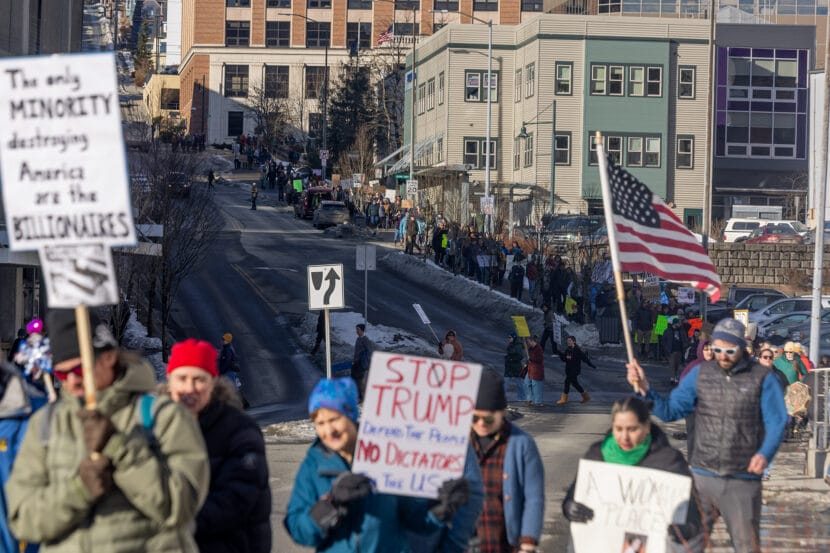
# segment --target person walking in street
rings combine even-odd
[[[568,336],[566,339],[566,350],[559,352],[559,357],[565,364],[565,378],[562,395],[556,404],[561,405],[567,403],[571,384],[582,396],[582,403],[586,403],[590,400],[590,396],[578,382],[578,377],[581,372],[581,364],[583,361],[591,367],[595,369],[596,367],[585,352],[577,345],[575,336]]]
[[[738,553],[760,552],[761,477],[765,468],[771,463],[784,435],[787,418],[782,389],[771,369],[758,363],[746,354],[745,327],[740,321],[728,318],[718,322],[711,335],[711,345],[716,359],[702,363],[692,369],[667,398],[657,393],[651,387],[643,369],[636,360],[627,365],[629,383],[647,399],[654,402],[654,415],[668,423],[695,412],[694,447],[689,462],[701,501],[705,531],[710,532],[719,515],[724,517],[733,546]]]
[[[406,219],[404,233],[405,231],[405,253],[412,255],[413,253],[413,248],[415,247],[418,233],[418,224],[414,214],[411,213]]]
[[[41,544],[41,552],[95,553],[102,551],[125,553],[155,551],[195,553],[197,549],[192,532],[194,521],[208,493],[210,474],[205,444],[195,418],[171,399],[153,396],[155,370],[136,354],[120,351],[109,329],[90,313],[94,354],[94,376],[97,403],[95,409],[83,408],[85,393],[75,313],[72,309],[51,310],[47,316],[55,376],[62,382],[60,400],[39,410],[31,420],[6,487],[10,527],[18,539]]]
[[[526,339],[527,347],[527,373],[525,379],[526,391],[529,405],[535,407],[543,407],[544,361],[544,353],[538,341],[538,337],[534,335]]]
[[[374,344],[365,333],[366,329],[366,325],[362,323],[355,326],[357,337],[354,345],[353,360],[351,370],[351,376],[357,386],[359,392],[359,396],[362,402],[366,384],[365,380],[370,366],[372,353],[374,350]]]
[[[434,254],[434,260],[436,265],[441,265],[446,249],[448,239],[447,236],[448,232],[445,221],[442,220],[437,228],[433,233],[432,242],[432,246]]]
[[[375,492],[369,477],[351,472],[357,440],[358,410],[358,389],[350,378],[320,379],[313,390],[308,402],[308,410],[317,435],[299,468],[287,507],[283,525],[296,543],[315,548],[316,552],[335,553],[375,552],[380,553],[407,553],[411,551],[407,529],[418,535],[435,534],[446,527],[465,504],[474,502],[471,484],[466,478],[446,481],[439,490],[439,500],[433,505],[426,499]],[[444,548],[437,550],[455,553],[453,549]]]
[[[473,418],[470,440],[478,461],[484,485],[484,508],[476,527],[476,539],[479,553],[535,553],[540,540],[544,517],[544,469],[538,449],[532,437],[506,419],[505,412],[507,405],[504,382],[495,371],[487,370],[482,372]]]
[[[213,169],[210,169],[208,172],[207,177],[209,188],[212,189],[214,188],[215,180],[215,175]]]
[[[522,297],[524,279],[525,275],[525,270],[520,261],[515,261],[510,271],[509,278],[508,278],[510,285],[510,296],[521,301]]]
[[[210,467],[210,486],[206,500],[196,518],[195,539],[201,553],[270,553],[272,538],[270,521],[271,507],[271,495],[263,435],[258,425],[241,411],[242,406],[236,391],[226,379],[219,378],[216,349],[209,343],[191,338],[173,345],[167,368],[168,390],[173,400],[187,408],[197,419],[206,443]]]
[[[310,353],[314,355],[318,352],[320,345],[325,339],[325,311],[321,309],[318,313],[316,328],[316,333],[315,344],[313,348]]]
[[[544,330],[541,339],[541,345],[543,352],[548,339],[551,343],[551,350],[553,355],[559,354],[556,342],[554,338],[554,314],[549,304],[545,303],[542,307],[544,318]]]
[[[463,346],[458,340],[454,330],[448,330],[445,336],[445,340],[438,345],[439,353],[442,358],[455,361],[459,361],[463,360]]]
[[[233,344],[233,336],[230,332],[223,334],[221,350],[219,358],[219,375],[226,375],[230,372],[239,372],[239,362]]]
[[[682,328],[682,321],[677,317],[671,318],[670,326],[666,330],[661,338],[662,349],[669,362],[669,367],[672,371],[672,375],[671,383],[676,385],[679,381],[678,377],[680,372],[683,359],[683,355],[689,344],[687,332],[684,332]]]
[[[255,182],[251,184],[250,199],[251,197],[251,210],[257,210],[256,203],[258,195],[258,187]]]
[[[650,414],[646,402],[636,397],[628,397],[614,403],[611,414],[611,429],[604,438],[590,446],[583,459],[660,470],[683,476],[691,476],[685,459],[682,454],[671,446],[664,432],[657,425],[650,423]],[[698,499],[693,485],[686,517],[684,523],[668,525],[667,532],[674,545],[669,551],[680,553],[702,553],[704,542]],[[593,507],[575,501],[576,479],[567,492],[561,508],[565,517],[571,524],[583,524],[594,519]]]
[[[508,335],[508,343],[505,358],[504,374],[505,390],[506,394],[508,386],[515,388],[517,401],[525,401],[525,386],[523,381],[524,357],[524,348],[522,344],[519,340],[515,332]]]

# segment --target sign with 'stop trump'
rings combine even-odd
[[[435,498],[442,482],[463,476],[472,419],[481,375],[481,366],[477,364],[379,352],[374,352],[372,359],[364,399],[364,405],[352,470],[373,478],[378,492],[400,495]]]

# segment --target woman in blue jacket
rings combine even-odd
[[[405,531],[426,535],[438,533],[470,496],[469,484],[465,478],[445,482],[439,491],[439,501],[435,501],[373,492],[371,479],[351,471],[357,436],[358,394],[355,384],[350,378],[320,379],[309,398],[309,412],[318,436],[311,446],[297,474],[284,521],[287,530],[297,544],[314,547],[318,552],[337,553],[367,552],[382,553],[409,553],[411,549]]]

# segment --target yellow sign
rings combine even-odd
[[[512,321],[513,320],[516,331],[518,337],[523,338],[530,337],[531,335],[525,316],[511,316]]]

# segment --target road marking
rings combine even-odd
[[[240,267],[236,264],[231,264],[232,268],[244,279],[245,279],[252,288],[257,295],[262,299],[264,303],[270,305],[270,301],[261,289],[245,271]]]
[[[300,271],[297,270],[292,268],[276,267],[272,267],[262,266],[260,267],[252,267],[253,270],[268,270],[287,271],[296,273]]]

